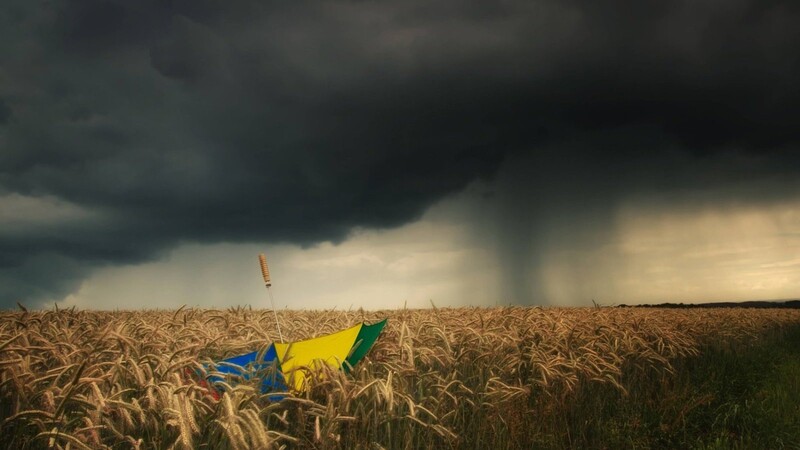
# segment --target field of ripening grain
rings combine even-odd
[[[0,312],[0,448],[38,448],[202,448],[217,449],[280,448],[647,448],[692,447],[693,413],[716,403],[721,395],[702,393],[707,373],[691,379],[704,354],[741,354],[800,326],[800,310],[584,308],[532,308],[512,307],[377,311],[280,311],[278,315],[285,340],[299,340],[338,331],[361,321],[390,320],[372,349],[349,375],[329,369],[311,381],[312,389],[274,402],[259,392],[257,380],[241,382],[217,398],[192,375],[211,361],[264,348],[278,338],[273,311],[243,308],[223,310],[192,309],[112,312],[69,310]]]

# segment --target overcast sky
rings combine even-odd
[[[273,274],[275,301],[280,308],[381,308],[502,304],[565,305],[766,299],[800,298],[800,3],[793,1],[698,0],[621,2],[598,0],[388,1],[138,0],[4,0],[0,6],[0,307],[74,305],[84,308],[269,305],[257,265],[257,253],[266,251]]]

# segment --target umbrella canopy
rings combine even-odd
[[[323,365],[348,371],[364,357],[377,339],[388,320],[384,320],[370,325],[362,323],[335,333],[306,340],[289,343],[272,343],[265,351],[248,353],[223,360],[215,364],[217,372],[239,376],[246,380],[258,375],[262,378],[261,389],[262,393],[293,390],[298,392],[304,390],[307,373],[304,369],[315,370]],[[215,375],[208,378],[210,382],[225,381],[221,376]]]

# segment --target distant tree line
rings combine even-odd
[[[790,300],[786,301],[755,301],[733,302],[697,303],[666,303],[654,304],[628,305],[622,304],[617,306],[622,308],[631,307],[658,308],[749,308],[785,308],[800,309],[800,300]]]

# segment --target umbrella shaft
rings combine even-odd
[[[274,302],[270,287],[268,284],[266,287],[267,289],[274,315],[278,332],[282,343],[284,342],[281,331],[277,315],[274,304]]]

